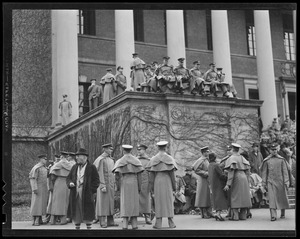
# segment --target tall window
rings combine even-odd
[[[95,10],[78,10],[78,15],[77,19],[78,31],[76,31],[80,34],[93,35],[95,35],[96,31],[95,26]]]
[[[245,13],[246,23],[246,27],[247,41],[248,55],[255,56],[256,56],[256,49],[255,32],[254,21],[253,10],[246,10]]]
[[[188,28],[187,19],[187,11],[185,10],[183,10],[183,16],[184,20],[183,18],[184,24],[184,33],[185,43],[185,47],[188,48],[188,35],[187,26]]]
[[[206,10],[206,22],[207,38],[207,49],[209,50],[213,50],[212,37],[212,29],[211,10]]]
[[[285,53],[287,61],[288,60],[295,60],[295,49],[294,38],[293,23],[293,19],[292,15],[288,14],[284,14],[282,15],[283,25],[284,43]]]
[[[144,23],[143,10],[135,10],[133,11],[134,15],[134,39],[135,41],[139,41],[144,42]]]

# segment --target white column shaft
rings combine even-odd
[[[231,60],[230,49],[229,32],[228,23],[227,10],[213,10],[211,11],[212,23],[212,28],[213,50],[213,54],[214,62],[216,63],[216,67],[223,68],[223,73],[225,73],[225,82],[232,84],[232,73]]]
[[[272,122],[273,118],[277,118],[277,102],[276,95],[275,80],[273,58],[272,49],[271,34],[269,14],[268,10],[255,10],[254,15],[255,33],[257,60],[257,68],[259,88],[259,94],[260,100],[263,100],[264,102],[261,108],[261,116],[264,128],[265,130]]]
[[[116,55],[116,67],[121,66],[124,68],[122,73],[126,76],[127,82],[127,89],[129,89],[131,85],[130,72],[131,72],[130,65],[133,59],[131,54],[135,52],[134,37],[134,31],[133,14],[133,10],[115,10],[115,33]]]
[[[170,58],[169,63],[170,64],[174,66],[174,67],[178,65],[178,58],[186,58],[185,41],[184,29],[184,25],[183,10],[168,10],[166,11],[167,31],[167,53]],[[186,66],[186,61],[184,61],[184,66]]]
[[[60,122],[59,109],[59,104],[63,99],[62,95],[67,93],[68,99],[72,105],[72,112],[71,121],[77,119],[79,115],[78,103],[79,99],[78,72],[78,47],[77,24],[77,20],[78,10],[51,10],[52,22],[52,91],[52,125],[54,125],[58,122]]]
[[[296,33],[297,35],[296,28],[296,10],[293,10],[293,24],[294,34],[294,38],[295,52],[296,54],[296,45],[297,47],[296,40],[296,35],[297,37]]]

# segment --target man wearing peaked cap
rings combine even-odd
[[[174,203],[173,194],[176,190],[175,170],[177,170],[177,166],[174,158],[166,153],[166,145],[169,143],[166,141],[161,141],[157,143],[159,152],[155,156],[151,158],[147,166],[146,165],[146,170],[150,172],[149,174],[150,184],[150,192],[155,195],[154,199],[155,203],[155,214],[156,220],[155,225],[152,227],[156,229],[161,229],[162,225],[162,217],[168,217],[168,223],[170,228],[175,228],[176,226],[173,221],[174,213]]]
[[[259,174],[257,175],[261,176],[261,172],[259,168],[263,161],[263,157],[260,151],[259,152],[259,147],[258,143],[253,142],[252,149],[249,153],[249,161],[251,168],[251,172],[254,173]]]
[[[112,73],[112,68],[106,68],[107,72],[101,79],[100,84],[102,85],[103,99],[103,104],[107,102],[115,96],[116,90],[116,79],[114,75]]]
[[[140,86],[144,81],[145,83],[145,77],[144,73],[145,63],[142,59],[139,58],[137,53],[133,53],[133,60],[130,65],[131,71],[132,69],[131,78],[131,85],[134,89],[136,92],[139,88],[140,90]]]
[[[248,161],[244,157],[239,154],[240,145],[232,142],[232,155],[226,160],[226,164],[224,169],[228,171],[228,177],[224,191],[228,191],[230,189],[230,203],[232,214],[230,220],[246,220],[247,216],[247,208],[250,208],[252,205],[251,200],[250,189],[248,180],[247,176],[250,172],[250,165]]]
[[[102,96],[102,90],[100,86],[96,84],[96,79],[91,79],[91,84],[88,88],[89,98],[89,109],[90,111],[96,108],[99,104],[99,100]]]
[[[86,229],[91,229],[91,224],[95,217],[95,205],[93,199],[93,194],[96,193],[100,183],[99,176],[95,165],[91,164],[88,159],[88,152],[84,148],[80,148],[76,153],[77,163],[72,167],[70,172],[67,177],[66,182],[71,194],[70,199],[72,220],[75,225],[75,229],[80,229],[80,225],[84,222],[88,228]]]
[[[47,179],[47,175],[48,171],[46,167],[47,157],[45,154],[42,154],[38,156],[39,160],[39,164],[38,162],[31,170],[29,174],[30,183],[32,192],[31,203],[30,214],[33,220],[33,224],[31,225],[38,226],[43,223],[42,218],[43,215],[46,215],[47,203],[48,198]]]
[[[127,87],[127,82],[126,84],[127,80],[126,77],[123,73],[123,68],[122,66],[118,66],[116,75],[115,75],[116,91],[116,95],[118,95],[124,92]]]
[[[123,219],[123,223],[122,228],[126,230],[128,227],[128,221],[130,217],[131,219],[132,229],[138,229],[137,224],[137,218],[139,215],[139,194],[141,191],[141,173],[144,169],[139,159],[134,156],[130,153],[133,147],[134,146],[128,145],[121,145],[124,150],[124,156],[117,160],[114,167],[112,171],[115,175],[118,189],[120,189],[120,215]],[[122,183],[119,181],[122,180]]]
[[[171,58],[168,56],[164,56],[163,59],[169,60]]]
[[[209,151],[209,146],[205,146],[200,149],[201,151],[202,156],[194,163],[193,168],[194,172],[199,176],[199,178],[197,182],[197,186],[195,202],[195,207],[199,207],[201,211],[202,218],[208,219],[212,217],[211,206],[210,192],[208,180],[208,169],[209,163],[208,159]]]
[[[288,166],[284,158],[277,154],[278,146],[275,142],[270,147],[271,154],[264,159],[261,167],[262,175],[262,185],[268,192],[269,205],[270,211],[271,221],[277,221],[277,209],[281,210],[281,214],[280,218],[283,219],[285,218],[285,209],[289,209],[289,204],[287,195],[288,189],[290,182],[289,177]]]
[[[189,82],[191,77],[190,73],[188,69],[183,66],[185,58],[179,58],[178,61],[178,66],[174,68],[175,82],[175,92],[183,94],[184,89],[188,88],[189,86]]]
[[[190,83],[190,85],[191,93],[195,95],[197,93],[198,93],[203,96],[204,96],[204,83],[203,74],[200,70],[200,61],[193,61],[194,67],[190,69],[191,78]]]
[[[160,65],[158,67],[156,71],[158,86],[158,90],[159,92],[163,92],[167,90],[168,88],[171,89],[172,89],[175,81],[175,78],[173,70],[173,66],[168,64],[169,58],[170,57],[163,57],[163,63]]]
[[[194,210],[195,208],[195,200],[197,185],[197,179],[193,173],[193,169],[192,166],[187,166],[185,170],[186,173],[184,177],[183,175],[183,179],[186,185],[185,187],[185,191],[184,195],[187,196],[189,196],[191,200],[190,208],[186,210]]]
[[[111,143],[107,143],[103,145],[102,144],[103,152],[93,163],[94,164],[98,172],[100,180],[100,185],[97,190],[96,203],[96,220],[100,220],[100,226],[103,228],[117,226],[114,221],[114,205],[115,187],[114,189],[115,181],[115,177],[112,171],[115,165],[114,160],[111,155],[113,150],[113,147]]]
[[[139,195],[139,210],[140,214],[144,215],[146,224],[152,225],[150,216],[151,214],[151,196],[149,186],[149,172],[145,170],[141,173],[142,182],[141,183],[141,191]],[[146,167],[150,160],[149,156],[146,153],[147,146],[143,144],[139,144],[137,147],[138,153],[137,157],[140,161],[144,169]]]
[[[67,96],[65,93],[63,96],[63,102],[62,100],[59,104],[59,114],[61,117],[61,123],[63,127],[69,123],[70,122],[70,118],[72,114],[72,106],[71,102],[67,100]]]

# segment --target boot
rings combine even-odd
[[[128,217],[123,217],[123,220],[122,225],[123,223],[122,228],[123,230],[127,230],[128,228]]]
[[[137,224],[137,217],[135,216],[133,217],[131,217],[132,230],[133,229],[134,230],[138,229]]]
[[[107,223],[105,222],[106,216],[101,216],[99,217],[100,225],[102,228],[107,228]]]
[[[156,221],[154,226],[152,227],[156,229],[161,229],[162,227],[162,218],[156,218]]]
[[[170,228],[176,228],[176,226],[173,221],[173,218],[171,217],[169,218],[168,219],[168,223]]]
[[[53,215],[51,215],[50,218],[50,225],[55,225],[56,221],[56,217]]]
[[[285,209],[281,209],[281,214],[280,218],[283,219],[285,218]]]
[[[144,215],[146,224],[151,225],[152,223],[150,219],[150,214],[146,214],[146,212]]]
[[[33,225],[36,226],[40,226],[40,221],[39,223],[40,217],[38,216],[33,217],[35,218],[34,223]]]

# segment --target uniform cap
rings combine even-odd
[[[82,148],[80,148],[76,153],[76,155],[84,155],[88,156],[88,153],[86,149]]]
[[[222,71],[223,68],[217,68],[217,71]]]
[[[209,66],[214,65],[215,66],[217,64],[214,63],[210,63]]]
[[[106,71],[112,71],[112,68],[107,68]]]
[[[207,146],[203,146],[205,147],[200,148],[201,152],[209,150],[209,147]]]
[[[165,59],[169,60],[171,58],[167,56],[164,56],[163,59]]]
[[[193,64],[200,64],[200,61],[194,61]]]
[[[124,68],[122,66],[118,66],[117,69],[117,70],[122,69]]]
[[[273,143],[270,145],[270,149],[277,149],[278,145],[279,144]]]
[[[89,81],[96,81],[96,79],[92,79]]]
[[[186,59],[184,58],[178,58],[179,63],[180,62],[182,62]]]
[[[46,154],[45,154],[38,155],[38,158],[45,158],[46,157],[47,159],[47,155]]]
[[[67,97],[67,94],[63,94],[63,97]]]
[[[153,64],[158,64],[158,62],[156,61],[154,61],[150,64],[155,65]]]
[[[134,147],[131,145],[122,145],[122,148],[127,149],[132,149]]]
[[[135,55],[138,55],[138,53],[132,53],[133,57]]]
[[[166,146],[168,143],[168,141],[159,141],[157,144],[157,146]]]
[[[73,152],[68,152],[68,155],[71,156],[75,156],[77,155]]]
[[[103,144],[102,147],[104,148],[109,147],[113,147],[111,143],[106,143],[108,144]]]
[[[147,146],[143,144],[139,144],[137,147],[137,149],[145,148],[144,149],[146,150],[148,147]]]
[[[241,147],[240,145],[236,143],[235,143],[230,144],[234,147],[238,148],[242,148]]]

